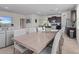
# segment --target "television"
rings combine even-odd
[[[12,17],[8,16],[0,16],[0,23],[3,24],[11,24],[12,22]]]

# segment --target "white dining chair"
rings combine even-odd
[[[64,26],[56,35],[53,43],[51,53],[54,54],[61,53],[63,42],[64,42],[63,37],[62,37],[65,30]],[[61,50],[60,51],[60,49],[61,49]]]
[[[15,49],[16,50],[17,49],[20,53],[24,53],[27,49],[20,45],[14,41],[14,53],[16,53]],[[25,29],[20,29],[18,30],[14,30],[14,37],[20,36],[26,34],[26,33]]]
[[[64,32],[65,28],[64,27],[56,33],[53,43],[52,41],[51,44],[53,46],[50,47],[48,46],[39,53],[41,54],[55,54],[63,52],[61,51],[62,49],[62,45],[63,41],[62,36]]]

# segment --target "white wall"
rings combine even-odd
[[[62,19],[61,17],[62,21],[61,19],[61,26],[63,27],[67,27],[65,26],[70,27],[72,25],[71,18],[71,11],[65,11],[67,12],[63,12],[61,15]]]
[[[54,15],[45,16],[41,16],[33,14],[31,15],[29,15],[25,18],[27,19],[31,19],[31,23],[26,24],[26,27],[36,27],[40,25],[42,25],[46,22],[48,22],[48,17],[52,17]],[[35,23],[35,19],[37,19],[37,23]]]
[[[1,11],[0,12],[0,16],[11,16],[13,20],[13,22],[15,29],[20,28],[20,18],[25,18],[25,16],[23,15],[18,14],[9,12]]]
[[[47,16],[41,16],[39,21],[39,25],[43,25],[44,22],[48,22],[48,20]]]
[[[26,25],[26,29],[28,27],[35,27],[39,26],[40,16],[33,14],[31,15],[26,16],[26,19],[30,19],[31,21],[31,23],[27,23]],[[35,19],[37,19],[37,23],[35,23]]]
[[[77,37],[77,41],[79,46],[79,5],[77,5],[77,17],[76,26],[76,30],[77,32],[76,31]]]
[[[61,25],[62,29],[64,27],[66,27],[66,17],[65,13],[62,13],[61,18]]]

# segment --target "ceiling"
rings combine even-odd
[[[12,12],[25,15],[33,14],[44,15],[53,15],[60,14],[65,11],[73,9],[76,5],[74,4],[0,4],[0,10],[5,11]]]

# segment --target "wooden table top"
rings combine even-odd
[[[57,32],[34,32],[32,33],[23,35],[19,36],[18,36],[14,38],[15,42],[17,42],[27,48],[33,51],[35,52],[33,53],[40,53],[47,45],[54,37],[56,33]]]

